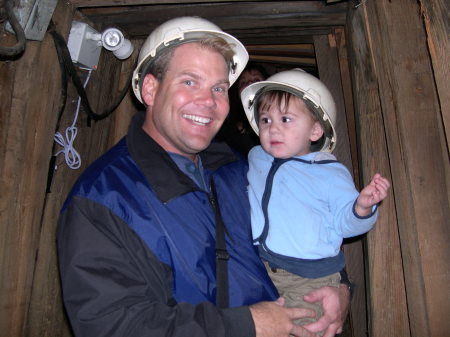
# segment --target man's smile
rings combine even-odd
[[[183,118],[188,119],[193,121],[197,124],[200,125],[204,125],[208,124],[213,120],[210,118],[202,117],[194,115],[183,114]]]

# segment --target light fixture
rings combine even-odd
[[[123,33],[118,28],[109,28],[101,33],[98,32],[84,22],[73,21],[68,41],[68,48],[71,55],[72,61],[80,66],[90,69],[96,69],[102,47],[110,51],[119,59],[123,60],[129,57],[132,53],[134,48],[130,41],[124,37]]]
[[[117,58],[122,60],[127,58],[131,55],[133,51],[133,47],[131,43],[128,39],[125,39],[121,31],[116,28],[107,28],[101,35],[101,41],[104,48],[113,52],[113,53]]]

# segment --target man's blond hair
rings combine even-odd
[[[214,35],[208,35],[200,40],[188,41],[185,43],[195,43],[199,44],[201,48],[203,48],[218,52],[219,54],[223,56],[225,62],[226,62],[229,72],[232,66],[233,60],[234,52],[231,45],[227,41],[222,38],[218,37]],[[167,71],[169,64],[173,57],[175,49],[182,44],[175,44],[168,47],[161,51],[159,55],[152,61],[148,69],[147,73],[153,74],[159,81],[163,80]]]

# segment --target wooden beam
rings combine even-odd
[[[257,62],[275,63],[289,65],[292,67],[302,67],[315,68],[316,66],[314,47],[312,44],[287,44],[283,45],[246,45],[246,48],[250,55],[250,60]]]
[[[111,117],[111,127],[108,136],[107,145],[108,149],[118,142],[127,132],[133,115],[139,110],[143,110],[144,107],[136,98],[131,87],[130,75],[133,73],[140,46],[141,41],[132,41],[136,48],[132,55],[126,60],[122,62],[119,80],[119,86],[120,90],[128,85],[129,87],[128,93],[114,112]]]
[[[357,138],[355,116],[354,101],[350,71],[350,59],[348,55],[348,49],[349,47],[347,43],[346,33],[345,28],[339,27],[334,30],[334,34],[336,41],[336,46],[338,55],[340,72],[341,72],[341,81],[347,122],[347,126],[351,158],[351,165],[353,170],[352,172],[358,189],[360,188],[359,181],[360,176],[359,172],[357,144]]]
[[[57,193],[45,194],[46,186],[41,186],[40,190],[35,193],[32,198],[43,202],[43,207],[40,211],[38,224],[35,225],[38,232],[35,240],[37,247],[33,270],[33,281],[30,285],[31,297],[27,313],[27,318],[21,322],[17,322],[17,327],[21,329],[21,336],[48,336],[71,337],[72,333],[65,315],[61,295],[59,277],[59,271],[57,265],[55,234],[56,228],[56,220],[65,194]],[[53,136],[56,128],[61,98],[61,85],[57,54],[50,34],[46,33],[40,47],[39,65],[31,73],[34,81],[34,85],[48,82],[53,84],[46,91],[42,88],[30,90],[30,97],[35,103],[31,104],[38,106],[38,116],[34,121],[43,120],[46,128],[41,127],[35,131],[37,135],[45,140],[46,146],[37,145],[36,153],[41,153],[44,157],[39,165],[33,166],[33,170],[45,165],[45,170],[40,169],[35,172],[36,179],[43,183],[47,181],[48,164],[53,148]],[[52,18],[56,28],[62,34],[67,36],[75,10],[70,4],[59,1]],[[65,185],[67,194],[68,185],[74,181],[69,179],[70,173],[65,175],[60,185],[52,192],[55,192]],[[76,98],[72,91],[67,98],[67,105]],[[47,107],[39,107],[46,103]],[[73,116],[68,118],[73,120]]]
[[[71,337],[73,335],[66,317],[62,303],[56,251],[56,224],[62,204],[75,181],[86,166],[100,155],[125,133],[131,115],[136,110],[129,107],[116,110],[111,116],[88,127],[85,113],[80,109],[77,125],[78,133],[74,146],[81,156],[82,166],[79,170],[72,170],[65,163],[62,155],[57,158],[58,168],[54,174],[51,192],[46,195],[42,191],[34,196],[35,201],[45,198],[45,202],[37,229],[41,231],[35,241],[39,241],[34,267],[28,268],[34,272],[33,278],[30,306],[23,308],[29,315],[20,322],[18,318],[11,322],[16,330],[9,330],[7,335],[12,337],[27,336],[31,337],[48,336]],[[101,56],[98,69],[93,73],[86,89],[92,109],[98,113],[103,111],[115,98],[124,85],[129,83],[128,77],[138,52],[125,61],[119,61],[111,53],[105,52]],[[42,91],[31,90],[34,96],[56,109],[59,105],[60,95],[60,72],[52,40],[47,33],[42,43],[40,64],[35,70],[45,78],[38,83],[52,83],[55,87],[47,92],[47,98],[42,100]],[[53,18],[57,31],[67,37],[74,14],[65,2],[58,2]],[[69,81],[67,104],[57,131],[64,133],[65,127],[72,125],[78,96],[73,85]],[[46,137],[52,141],[57,113],[49,108],[42,108],[38,119],[47,124],[49,130],[37,133],[42,137]],[[8,328],[1,319],[11,319],[4,311],[0,311],[0,326]],[[40,178],[34,180],[46,182],[47,172],[40,172]],[[126,74],[121,78],[121,66]],[[11,306],[10,311],[22,308]],[[122,103],[129,103],[129,97]],[[53,79],[48,81],[49,73]],[[32,249],[22,249],[25,252]],[[21,131],[17,125],[15,129]],[[43,164],[49,160],[42,160]],[[85,70],[82,75],[87,75]],[[51,149],[51,145],[45,148]]]
[[[242,3],[271,2],[266,0],[225,0],[227,1],[219,0],[198,0],[194,1],[190,0],[181,0],[177,1],[171,0],[71,0],[72,5],[77,8],[94,7],[112,7],[127,6],[150,5],[175,5],[196,4],[223,3],[233,5],[237,3]],[[309,0],[300,0],[296,2],[308,3],[321,2],[326,4],[325,0],[307,1]],[[254,6],[258,6],[260,4],[254,4]]]
[[[349,76],[348,69],[341,69],[336,38],[334,34],[314,36],[314,45],[316,53],[318,70],[321,81],[328,87],[335,101],[337,110],[337,117],[335,125],[337,136],[337,143],[336,148],[333,152],[339,161],[343,163],[352,173],[353,171],[353,164],[350,147],[346,107],[345,101],[349,99],[344,97],[343,79]],[[344,245],[344,251],[346,258],[347,270],[352,281],[356,286],[350,309],[350,315],[352,331],[344,331],[345,336],[364,336],[366,331],[367,324],[366,319],[366,312],[363,255],[361,237],[359,239],[348,242]],[[357,186],[358,184],[359,176],[354,177]]]
[[[264,29],[268,31],[290,27],[298,30],[302,28],[325,27],[344,25],[346,21],[346,15],[347,3],[330,6],[325,6],[321,1],[285,1],[281,7],[279,2],[270,2],[264,1],[257,4],[251,2],[190,4],[174,5],[123,6],[114,7],[84,8],[79,10],[92,21],[105,27],[116,26],[122,29],[132,38],[145,38],[155,27],[171,18],[179,16],[199,16],[208,19],[229,33],[233,34],[233,30],[245,30]]]
[[[372,337],[394,337],[399,336],[406,337],[410,336],[404,281],[403,264],[401,256],[397,221],[393,194],[391,193],[379,209],[380,215],[374,229],[367,234],[367,247],[368,293],[367,291],[369,327],[368,335]],[[355,107],[359,144],[361,180],[362,184],[367,183],[375,172],[380,172],[392,181],[390,174],[390,165],[384,130],[376,70],[373,61],[373,48],[381,48],[386,47],[378,44],[374,46],[371,31],[367,26],[368,15],[365,11],[367,7],[363,5],[351,13],[349,24],[351,45],[352,73],[355,96]]]
[[[276,45],[270,44],[272,45],[246,45],[246,48],[249,54],[258,55],[262,55],[266,56],[270,55],[283,56],[297,56],[315,58],[314,46],[311,44],[294,44]]]
[[[278,27],[274,29],[263,28],[243,29],[238,29],[228,30],[227,32],[238,38],[244,45],[261,44],[278,44],[282,43],[291,44],[313,44],[313,35],[326,35],[332,32],[333,27],[315,27],[307,28],[285,27]]]
[[[58,333],[40,334],[40,329],[28,332],[26,324],[32,321],[39,323],[35,327],[49,324],[56,327],[65,317],[59,294],[59,275],[54,263],[40,279],[37,275],[38,258],[44,261],[56,261],[56,253],[52,245],[41,247],[42,221],[46,198],[46,184],[50,159],[52,155],[53,139],[60,104],[61,86],[57,58],[52,39],[47,33],[42,41],[27,41],[25,52],[12,62],[0,62],[0,101],[2,102],[0,124],[1,141],[0,146],[0,180],[1,186],[0,203],[0,335],[13,337],[28,336],[63,336]],[[54,15],[57,21],[61,14],[65,19],[67,29],[72,18],[73,9],[64,2],[59,2]],[[41,312],[30,310],[34,301],[42,292],[49,296],[43,300],[51,314],[47,316]],[[53,243],[55,238],[54,229],[44,233],[49,243]],[[45,224],[54,228],[54,222]],[[39,317],[36,321],[35,312]],[[45,292],[50,289],[50,293]]]
[[[250,60],[251,58],[251,61],[263,62],[267,62],[281,64],[288,64],[292,66],[293,67],[299,67],[304,66],[315,67],[316,65],[315,59],[311,58],[291,57],[279,56],[267,55],[269,56],[259,55],[251,55]]]
[[[450,146],[450,92],[449,88],[450,70],[449,58],[450,52],[450,42],[449,38],[450,26],[450,2],[443,0],[424,1],[420,0],[421,13],[423,13],[427,39],[428,48],[433,66],[433,73],[436,81],[436,85],[444,127],[443,136],[446,138],[447,148],[443,150],[448,154]],[[450,186],[450,172],[447,172],[447,181]],[[450,190],[448,192],[450,196]]]
[[[171,0],[73,0],[69,1],[77,8],[88,7],[107,7],[124,6],[147,5],[172,5],[187,4],[191,4],[194,2],[190,0],[181,0],[177,1]],[[221,3],[225,2],[229,3],[244,2],[259,2],[265,0],[229,0],[225,1],[221,0],[198,0],[194,3]]]
[[[448,223],[450,216],[446,173],[449,169],[448,153],[443,150],[447,145],[440,133],[442,122],[423,19],[418,3],[405,0],[392,1],[380,0],[365,3],[352,13],[353,43],[355,62],[355,80],[358,105],[363,175],[366,182],[376,169],[392,176],[392,193],[380,208],[380,217],[375,230],[369,233],[371,319],[373,336],[446,336],[450,330],[449,310],[450,276],[449,268],[450,252]]]

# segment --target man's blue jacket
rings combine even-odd
[[[128,135],[86,170],[75,185],[63,207],[58,226],[58,250],[64,301],[75,336],[153,336],[214,336],[250,337],[256,335],[248,305],[259,301],[276,299],[277,294],[252,244],[246,176],[248,163],[239,159],[223,144],[215,143],[200,154],[207,180],[212,176],[216,186],[219,207],[227,230],[226,244],[231,257],[228,262],[230,309],[219,309],[214,305],[216,293],[215,248],[215,215],[209,200],[209,193],[198,188],[195,183],[180,170],[167,153],[142,130],[143,114],[139,113],[133,120]]]

